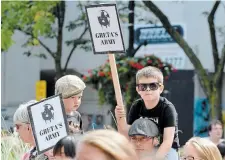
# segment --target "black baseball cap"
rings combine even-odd
[[[151,137],[155,137],[159,136],[159,130],[157,124],[153,121],[149,119],[145,118],[140,118],[136,120],[135,120],[131,126],[128,133],[129,136],[133,136],[137,135]]]

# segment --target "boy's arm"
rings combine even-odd
[[[163,139],[162,143],[159,148],[156,154],[156,156],[157,160],[160,159],[158,160],[164,159],[170,150],[172,146],[175,134],[175,130],[177,125],[178,117],[176,116],[178,116],[174,106],[172,105],[174,104],[171,104],[166,107],[165,112],[163,119],[164,126],[163,131],[164,129],[163,135]]]
[[[118,132],[123,135],[129,139],[128,132],[130,127],[131,126],[127,124],[126,120],[127,119],[123,117],[124,118],[122,118],[117,119],[117,122]]]
[[[121,106],[116,106],[115,110],[115,114],[117,123],[118,132],[122,134],[123,135],[128,138],[128,133],[129,127],[126,120],[126,114],[124,108]]]
[[[158,150],[156,154],[156,159],[159,160],[163,160],[165,158],[172,146],[173,141],[175,132],[175,127],[166,127],[168,128],[164,128],[163,141]]]

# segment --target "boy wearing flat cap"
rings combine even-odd
[[[149,160],[154,159],[158,143],[159,131],[158,127],[155,122],[147,118],[142,118],[135,120],[133,124],[131,126],[129,130],[128,134],[132,143],[133,145],[134,143],[135,148],[140,160]]]
[[[55,86],[55,94],[62,94],[62,98],[64,105],[66,114],[68,118],[68,123],[71,124],[77,123],[79,121],[80,123],[78,128],[81,130],[82,130],[82,123],[81,116],[79,112],[77,112],[77,110],[79,107],[80,106],[83,93],[83,92],[86,87],[85,83],[77,76],[73,75],[66,75],[57,80]],[[69,125],[71,133],[74,129],[70,128],[73,126]],[[72,119],[76,119],[74,123],[70,122],[70,120],[74,120]]]

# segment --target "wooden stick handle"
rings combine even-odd
[[[110,65],[112,76],[114,88],[115,93],[116,97],[117,105],[119,106],[123,106],[123,99],[122,97],[120,85],[118,75],[116,63],[114,54],[109,53],[108,56],[109,54],[109,59]]]

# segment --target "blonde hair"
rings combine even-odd
[[[209,140],[202,138],[198,137],[194,137],[187,141],[186,145],[190,145],[194,147],[200,159],[201,158],[205,160],[222,160],[222,159],[221,155],[217,147],[214,143]]]
[[[152,66],[149,66],[145,67],[140,70],[136,73],[136,83],[138,83],[140,78],[144,77],[148,78],[150,77],[155,78],[157,79],[159,83],[163,83],[163,74],[160,69],[157,68]]]
[[[99,149],[107,156],[109,160],[137,160],[137,156],[135,150],[132,145],[128,140],[127,138],[115,131],[111,130],[107,130],[101,129],[103,130],[98,130],[92,131],[85,133],[85,134],[79,142],[78,147],[79,149],[79,144],[85,144],[90,145]]]

